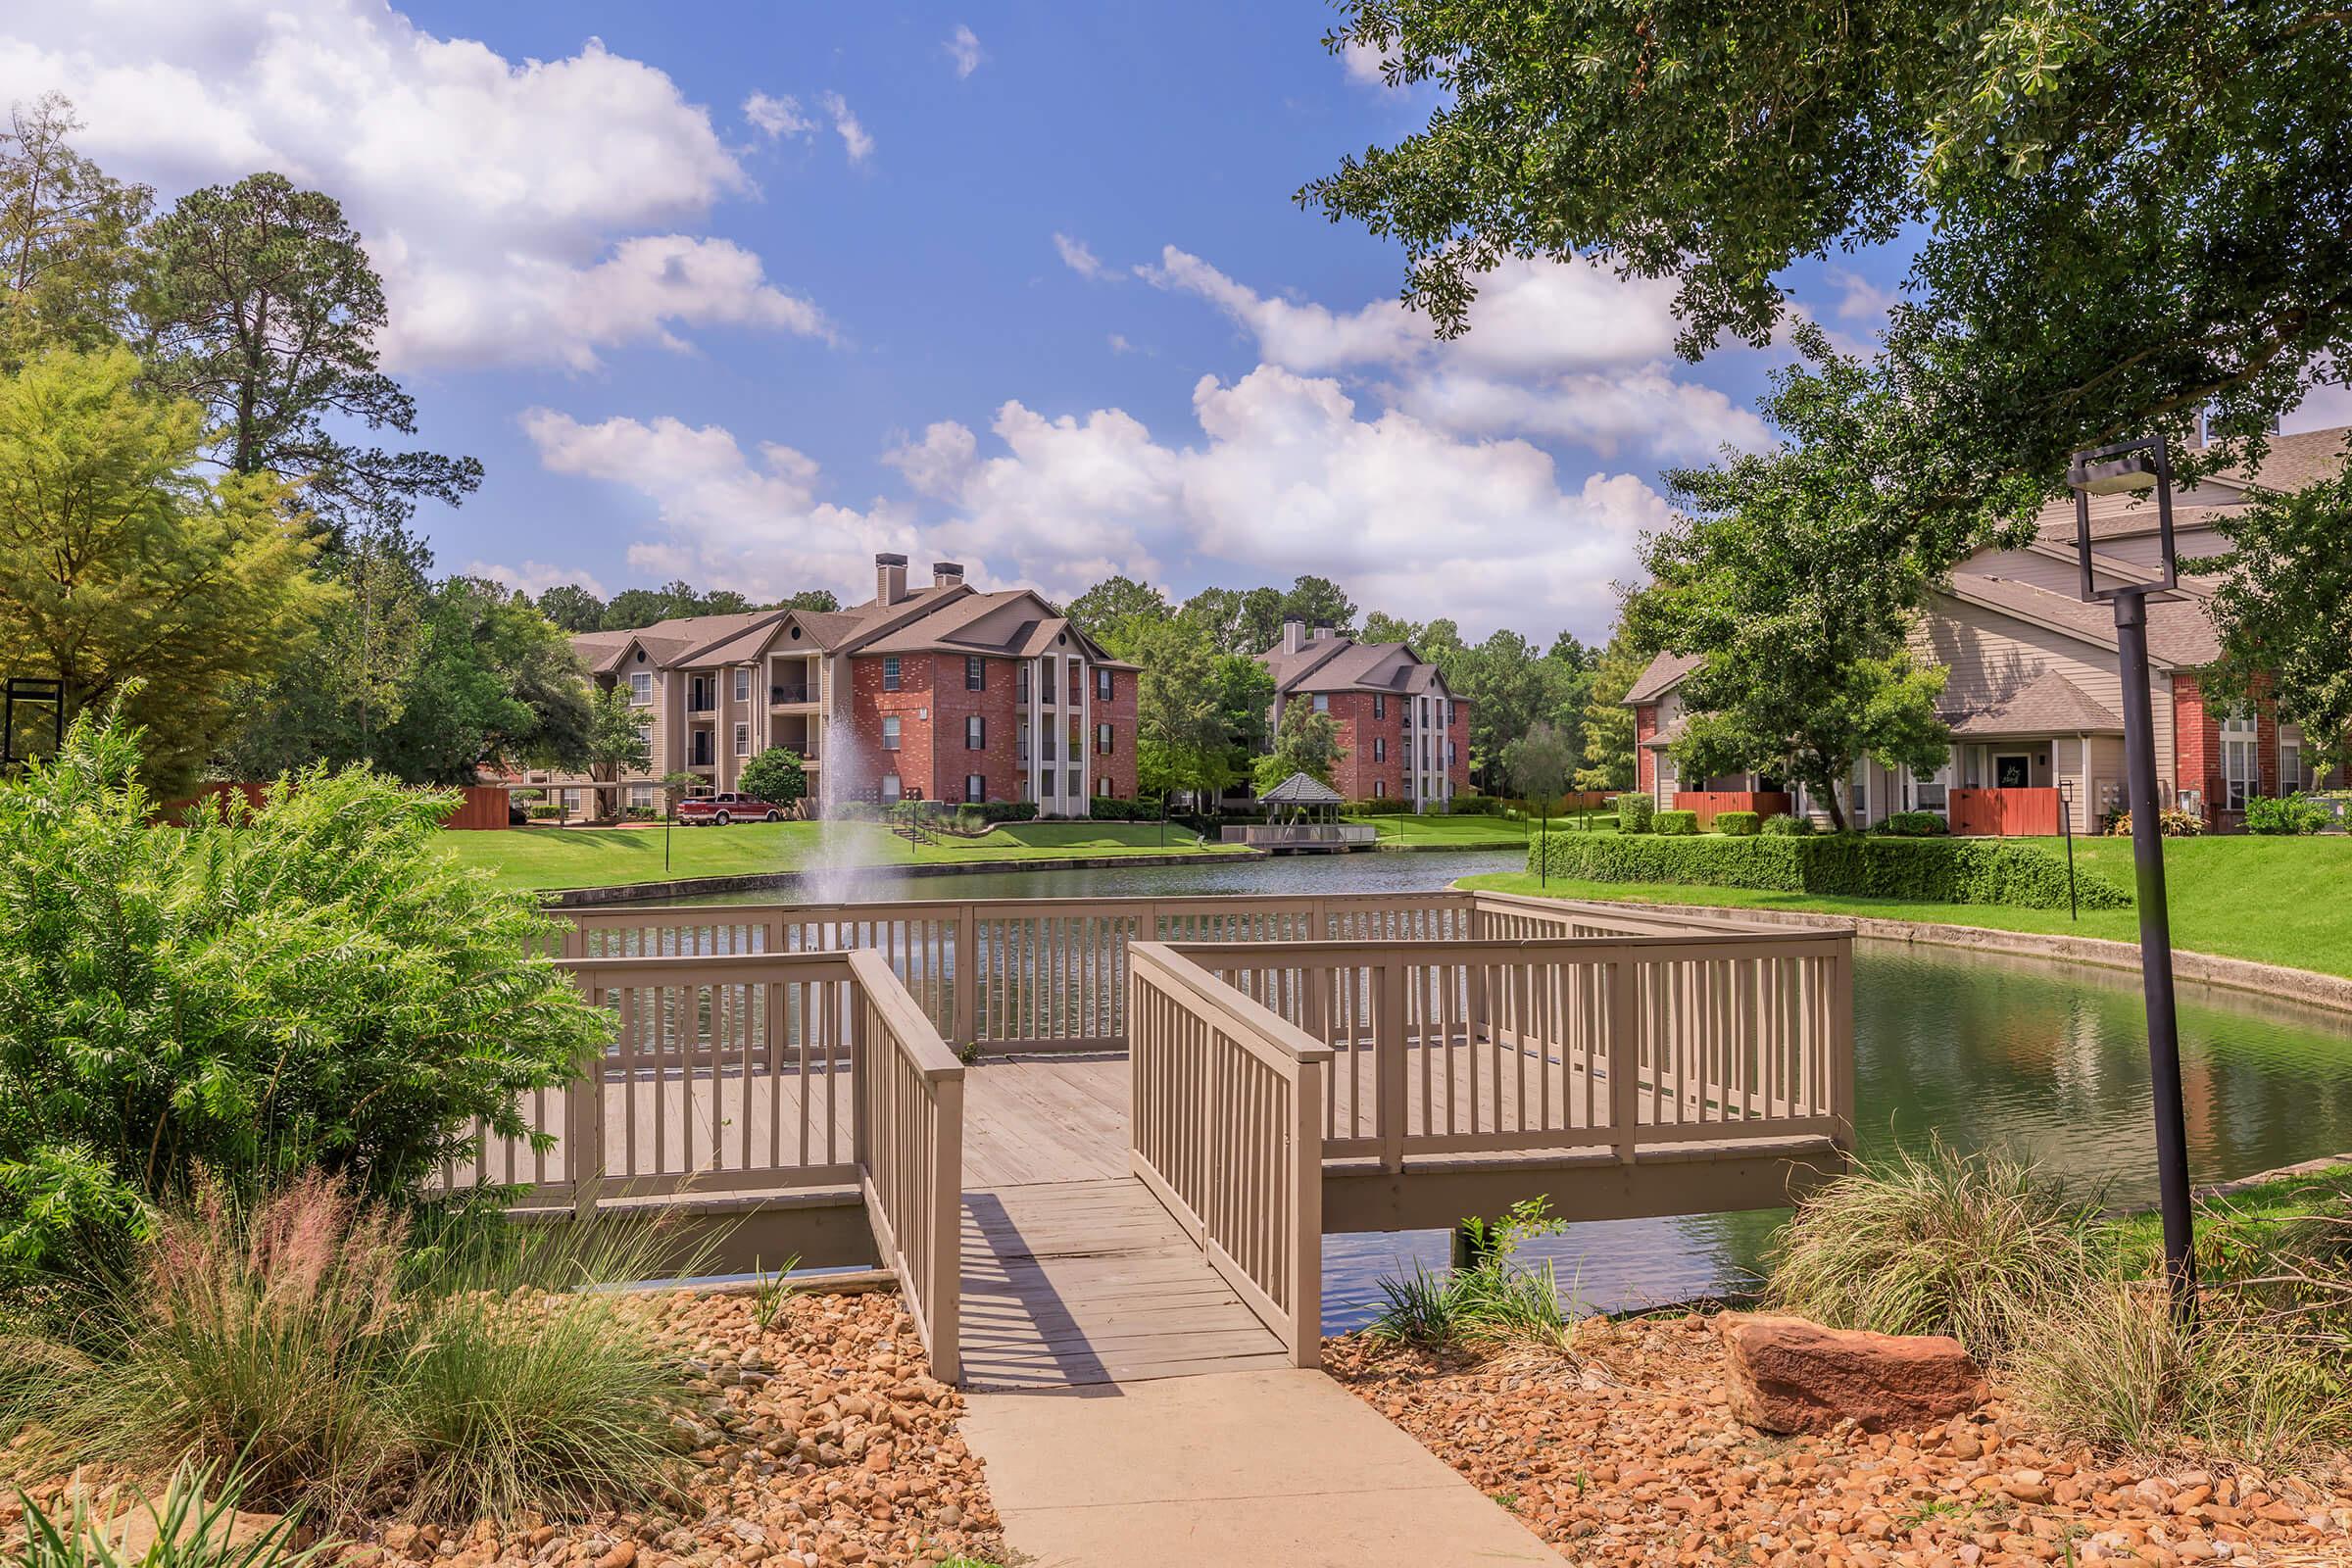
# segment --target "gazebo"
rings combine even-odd
[[[1269,822],[1294,828],[1310,824],[1336,824],[1343,798],[1337,790],[1303,772],[1295,772],[1259,798],[1269,809]],[[1321,835],[1297,835],[1304,839]]]

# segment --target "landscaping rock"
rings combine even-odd
[[[1943,1336],[1894,1336],[1829,1329],[1796,1317],[1725,1313],[1715,1323],[1725,1348],[1728,1403],[1732,1416],[1759,1429],[1782,1434],[1827,1431],[1845,1420],[1869,1432],[1930,1425],[1978,1408],[1990,1396],[1984,1374],[1956,1339]]]

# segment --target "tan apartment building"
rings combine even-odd
[[[874,598],[838,612],[783,610],[671,619],[639,630],[577,634],[571,644],[599,687],[627,690],[652,757],[649,766],[612,782],[575,774],[530,773],[528,782],[561,791],[566,805],[586,808],[596,791],[616,795],[618,806],[658,806],[660,780],[673,770],[695,773],[706,791],[733,790],[745,762],[768,747],[786,747],[802,757],[813,801],[1034,802],[1041,816],[1086,816],[1092,796],[1134,796],[1137,666],[1110,658],[1033,589],[978,592],[955,563],[936,563],[929,587],[909,587],[904,555],[876,555]]]
[[[1468,702],[1453,695],[1438,669],[1403,643],[1363,643],[1340,634],[1328,623],[1318,623],[1310,634],[1302,615],[1285,618],[1282,643],[1257,657],[1274,675],[1276,689],[1270,715],[1276,733],[1290,705],[1304,702],[1335,718],[1345,753],[1331,782],[1347,801],[1401,800],[1415,812],[1446,808],[1455,795],[1469,793]]]
[[[2019,549],[1979,551],[1937,587],[1910,636],[1915,654],[1947,669],[1941,714],[1953,733],[1947,760],[1925,779],[1864,760],[1851,779],[1851,815],[1866,826],[1901,809],[1944,814],[1954,831],[2057,832],[2064,812],[2075,832],[2092,832],[2123,804],[2122,682],[2111,605],[2082,601],[2073,498],[2044,509],[2034,541]],[[2248,712],[2220,711],[2205,700],[2204,672],[2219,657],[2219,641],[2208,611],[2214,580],[2186,576],[2177,598],[2148,603],[2149,671],[2160,796],[2224,831],[2241,825],[2245,801],[2324,784],[2298,729],[2278,723],[2267,701]],[[2176,556],[2184,562],[2228,552],[2216,522],[2268,490],[2293,491],[2341,468],[2346,428],[2276,437],[2258,470],[2228,469],[2175,492]],[[1638,787],[1667,807],[1684,797],[1768,791],[1777,781],[1761,775],[1684,780],[1669,749],[1684,727],[1679,686],[1699,661],[1661,653],[1627,693],[1636,716]],[[2161,558],[2154,502],[2127,495],[2091,498],[2093,568],[2097,584],[2156,580]],[[1799,794],[1794,807],[1822,814]]]

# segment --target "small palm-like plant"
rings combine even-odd
[[[248,1529],[238,1510],[244,1484],[233,1472],[215,1487],[213,1471],[183,1464],[173,1475],[162,1500],[111,1515],[93,1509],[86,1498],[78,1498],[62,1519],[22,1494],[24,1540],[13,1554],[11,1568],[302,1568],[319,1558],[325,1544],[296,1545],[297,1517],[291,1513]]]

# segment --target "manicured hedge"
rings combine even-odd
[[[1646,794],[1629,793],[1617,797],[1620,833],[1642,834],[1650,832],[1656,811],[1654,803]]]
[[[1699,830],[1696,810],[1657,810],[1653,817],[1653,830],[1657,835],[1682,837],[1696,835]]]
[[[1889,814],[1882,825],[1882,831],[1888,835],[1904,837],[1929,837],[1943,836],[1948,833],[1948,825],[1942,817],[1933,812],[1923,811],[1897,811]]]
[[[1410,809],[1410,802],[1402,797],[1375,797],[1344,802],[1342,808],[1343,814],[1348,816],[1369,816],[1402,814]]]
[[[1097,796],[1090,798],[1090,816],[1093,820],[1111,821],[1129,821],[1157,820],[1160,813],[1157,804],[1122,798]]]
[[[2062,858],[2033,845],[1993,839],[1897,839],[1851,834],[1736,838],[1713,834],[1690,837],[1562,835],[1530,846],[1530,868],[1557,877],[1615,883],[1658,883],[1753,889],[1927,903],[1988,904],[2061,908],[2068,901],[2067,868]],[[2127,892],[2086,872],[2079,875],[2080,903],[2090,908],[2128,907],[2132,901]]]
[[[1744,810],[1728,810],[1718,812],[1714,820],[1713,827],[1716,832],[1729,837],[1752,837],[1758,834],[1762,820],[1757,812]]]

